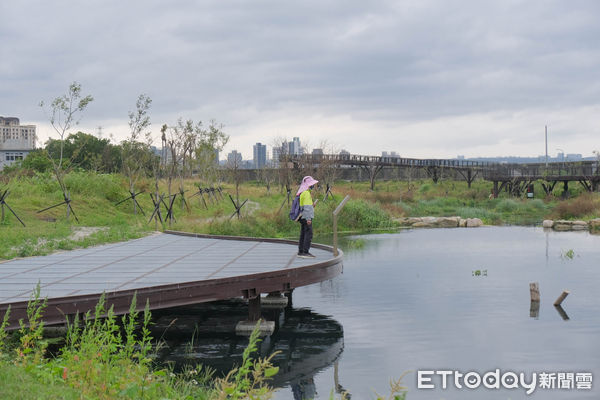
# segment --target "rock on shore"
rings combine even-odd
[[[574,221],[568,220],[544,220],[542,224],[543,228],[550,229],[557,231],[581,231],[586,230],[595,231],[600,230],[600,218],[596,218],[587,222],[579,220]]]
[[[484,225],[481,219],[477,218],[468,218],[464,219],[457,216],[451,217],[406,217],[394,219],[401,225],[416,228],[444,228],[467,227],[480,227]],[[543,228],[548,229],[552,229],[556,231],[580,231],[587,230],[600,232],[600,217],[586,222],[579,220],[574,221],[568,220],[544,220],[542,224]]]

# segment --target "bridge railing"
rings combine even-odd
[[[507,164],[489,162],[452,159],[420,159],[397,157],[390,157],[344,154],[306,154],[304,155],[284,155],[281,159],[289,162],[315,165],[326,162],[334,165],[357,166],[382,166],[416,168],[425,168],[432,167],[462,169],[475,169],[481,171],[484,179],[491,180],[504,180],[518,178],[545,179],[566,179],[571,176],[575,180],[600,176],[599,161],[588,161],[549,163]]]
[[[420,159],[397,157],[388,157],[344,154],[306,154],[304,155],[282,155],[279,161],[285,161],[309,164],[317,164],[325,162],[344,165],[374,165],[413,167],[435,167],[462,168],[486,167],[495,164],[490,162],[463,160],[439,159]]]
[[[551,179],[556,178],[561,179],[573,178],[578,177],[582,179],[600,176],[600,171],[597,161],[583,161],[579,162],[549,163],[546,167],[546,163],[524,164],[500,164],[487,167],[483,171],[483,178],[490,180],[498,180],[519,178],[546,179]]]

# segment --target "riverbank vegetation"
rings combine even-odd
[[[65,204],[43,212],[38,211],[64,201],[64,192],[50,172],[34,172],[28,168],[1,174],[2,182],[0,189],[9,191],[6,201],[27,226],[23,227],[6,207],[4,220],[0,224],[0,259],[46,254],[56,251],[137,238],[157,230],[167,229],[210,234],[288,238],[295,238],[299,227],[287,217],[289,205],[284,188],[259,181],[243,182],[238,188],[239,203],[248,200],[241,210],[241,217],[234,216],[235,208],[229,194],[237,201],[235,185],[223,182],[217,187],[223,187],[221,192],[198,194],[198,186],[206,188],[210,185],[192,177],[179,182],[182,188],[173,202],[173,219],[166,219],[168,200],[161,207],[162,222],[156,218],[150,219],[154,206],[149,194],[156,192],[156,182],[148,178],[139,179],[136,191],[143,192],[135,198],[142,210],[130,200],[116,204],[130,196],[128,177],[115,173],[109,174],[78,170],[65,174],[64,181],[69,193],[73,212],[68,219]],[[565,200],[552,196],[532,199],[514,198],[503,192],[498,199],[489,199],[490,182],[476,181],[469,189],[465,182],[445,181],[435,184],[430,181],[415,181],[409,182],[379,182],[375,191],[369,190],[369,182],[336,182],[332,189],[333,195],[326,198],[323,187],[316,190],[313,197],[320,200],[316,207],[315,235],[323,237],[331,236],[332,224],[332,212],[345,195],[352,197],[339,217],[338,231],[358,233],[397,229],[399,225],[396,219],[402,217],[439,216],[459,216],[463,218],[481,218],[485,224],[510,224],[527,225],[540,224],[543,219],[591,219],[600,215],[600,198],[598,194],[572,190],[570,199]],[[159,181],[158,188],[159,193],[168,193],[167,182]],[[536,194],[543,193],[542,189],[536,187]],[[180,193],[184,193],[185,203]]]
[[[94,311],[72,321],[65,336],[54,340],[54,345],[44,334],[44,324],[41,318],[46,302],[40,299],[38,286],[28,308],[28,320],[21,323],[21,329],[16,332],[6,332],[8,314],[4,316],[0,332],[0,398],[15,399],[178,399],[194,400],[270,398],[273,392],[268,383],[268,378],[276,374],[279,370],[271,364],[270,358],[258,359],[254,357],[259,340],[259,330],[255,330],[250,337],[240,365],[224,377],[215,377],[212,370],[201,365],[190,366],[177,374],[169,369],[153,364],[153,350],[156,345],[148,330],[151,316],[147,306],[142,315],[135,311],[135,297],[129,313],[122,317],[115,316],[111,308],[107,309],[102,297]]]
[[[28,305],[26,321],[20,321],[21,328],[17,331],[6,331],[10,308],[0,323],[0,398],[23,399],[162,399],[209,400],[264,400],[272,398],[275,390],[269,385],[270,379],[280,371],[271,362],[277,351],[265,358],[256,358],[260,341],[258,325],[249,338],[240,363],[224,376],[217,376],[214,370],[201,364],[186,366],[179,372],[154,362],[155,352],[162,344],[150,336],[151,315],[147,304],[142,314],[136,311],[136,300],[134,296],[128,315],[120,317],[115,315],[111,307],[107,307],[103,295],[93,311],[69,322],[65,335],[51,337],[45,336],[45,328],[42,316],[47,303],[39,297],[40,289],[38,284]],[[378,400],[405,399],[408,391],[401,383],[406,373],[399,378],[391,381],[389,397],[376,395]],[[345,393],[335,398],[332,391],[330,399],[346,399]]]

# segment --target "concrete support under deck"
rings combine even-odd
[[[260,336],[268,336],[272,335],[275,329],[275,321],[267,321],[262,318],[261,307],[261,297],[259,293],[248,299],[248,320],[240,321],[236,326],[236,334],[240,336],[249,336],[258,325]]]

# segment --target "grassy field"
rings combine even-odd
[[[140,237],[155,230],[169,229],[202,233],[264,237],[297,238],[299,226],[287,218],[289,209],[285,194],[275,185],[269,193],[259,182],[247,182],[240,187],[240,202],[249,199],[242,211],[242,219],[230,218],[235,209],[227,194],[236,192],[231,184],[223,184],[224,199],[210,200],[205,193],[206,208],[199,196],[191,197],[196,191],[197,180],[189,179],[184,182],[189,209],[176,197],[174,209],[175,220],[163,225],[148,221],[153,205],[148,193],[155,186],[152,180],[142,180],[138,185],[138,191],[145,190],[137,199],[147,215],[134,214],[131,200],[115,206],[118,201],[129,196],[126,179],[118,174],[98,174],[87,172],[72,172],[66,177],[78,223],[71,217],[66,219],[66,206],[62,205],[42,213],[36,211],[64,201],[63,196],[54,178],[48,173],[14,177],[0,186],[1,190],[9,189],[10,193],[6,200],[28,226],[24,227],[6,210],[6,218],[0,225],[0,259],[46,254],[51,252]],[[599,215],[600,201],[598,194],[587,194],[575,189],[570,200],[561,202],[557,197],[537,198],[532,200],[511,198],[503,192],[499,199],[489,199],[491,183],[477,180],[470,189],[465,182],[446,181],[434,184],[430,181],[408,182],[377,182],[376,191],[370,191],[367,182],[339,182],[333,187],[334,197],[324,201],[322,191],[316,190],[313,197],[321,200],[316,207],[315,235],[320,238],[330,237],[332,228],[332,212],[343,196],[350,195],[351,199],[339,216],[339,232],[366,232],[398,228],[395,218],[407,216],[459,216],[465,218],[480,218],[487,224],[538,224],[545,218],[590,219]],[[161,181],[160,190],[167,191],[166,184]],[[536,195],[543,193],[541,187],[536,187]]]

